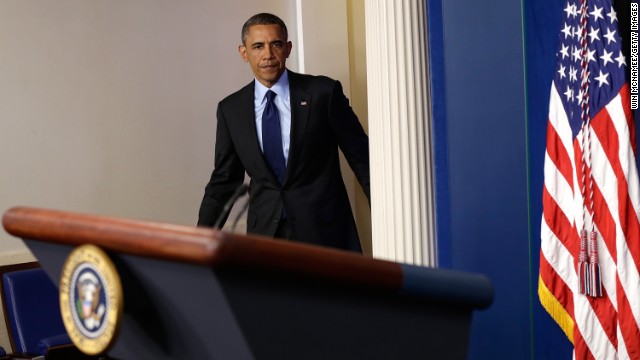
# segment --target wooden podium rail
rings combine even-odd
[[[466,359],[472,310],[487,308],[493,300],[493,288],[485,276],[451,271],[418,267],[374,259],[354,253],[255,236],[244,236],[210,229],[23,207],[16,207],[4,213],[3,224],[9,234],[22,238],[55,283],[59,281],[63,263],[75,246],[92,243],[106,251],[114,262],[123,284],[124,311],[120,333],[108,356],[115,359],[341,359]]]

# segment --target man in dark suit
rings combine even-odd
[[[239,52],[243,60],[249,63],[255,77],[254,81],[221,101],[218,106],[215,151],[215,167],[205,192],[199,213],[198,226],[213,226],[219,217],[226,219],[227,214],[223,214],[223,206],[244,181],[245,171],[251,179],[249,187],[250,202],[247,219],[247,232],[342,249],[362,251],[340,168],[338,148],[342,150],[369,200],[369,159],[368,138],[350,106],[339,82],[326,77],[297,74],[286,69],[285,63],[292,49],[284,22],[275,15],[262,13],[253,16],[244,24]]]

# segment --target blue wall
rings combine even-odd
[[[521,4],[512,0],[478,1],[466,0],[428,1],[432,81],[432,91],[434,95],[434,119],[439,257],[441,266],[487,274],[495,285],[495,301],[491,308],[475,314],[471,340],[470,359],[529,359],[532,353],[530,259],[527,174],[524,65]]]

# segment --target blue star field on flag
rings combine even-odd
[[[589,98],[590,112],[592,117],[616,95],[625,81],[625,73],[626,61],[621,48],[621,39],[617,29],[617,14],[608,1],[590,1],[588,7],[587,37],[588,41]],[[569,118],[574,137],[578,134],[581,128],[581,103],[584,95],[581,90],[581,52],[580,1],[568,1],[564,11],[564,21],[560,35],[560,43],[557,55],[556,75],[554,79],[557,89],[562,95],[562,101]]]

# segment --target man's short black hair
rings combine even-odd
[[[244,45],[249,32],[249,28],[254,25],[279,25],[283,32],[285,36],[285,40],[288,40],[288,33],[287,28],[285,24],[278,16],[268,13],[260,13],[253,16],[247,20],[244,24],[242,28],[241,39],[243,45]]]

